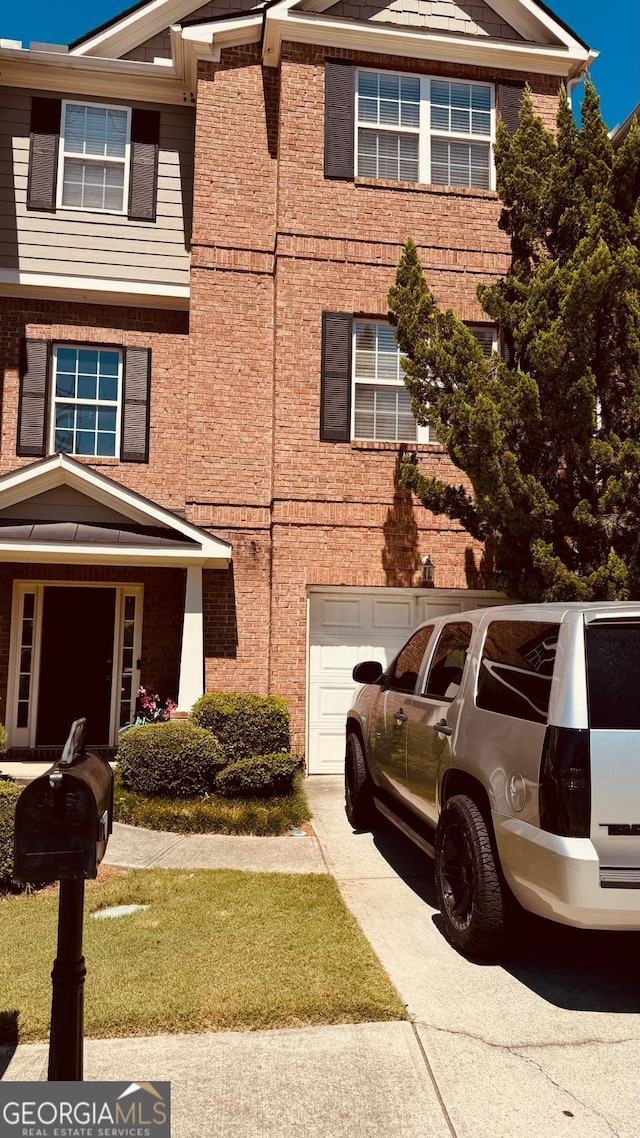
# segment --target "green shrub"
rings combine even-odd
[[[6,754],[7,735],[5,726],[2,724],[0,724],[0,754]]]
[[[0,884],[7,884],[11,879],[13,868],[13,845],[14,823],[16,803],[20,793],[20,788],[10,781],[6,780],[0,780]]]
[[[119,773],[124,786],[137,793],[155,797],[190,798],[202,796],[210,792],[214,786],[217,774],[227,762],[224,750],[210,732],[190,722],[177,721],[156,723],[130,728],[121,735],[117,756]]]
[[[203,696],[195,703],[191,713],[192,722],[209,730],[219,741],[233,762],[250,757],[288,751],[290,747],[289,715],[286,701],[280,697],[268,697],[239,693],[210,693]]]
[[[216,784],[216,793],[227,798],[239,798],[244,799],[265,798],[292,793],[295,773],[298,767],[298,760],[289,753],[275,753],[241,760],[228,766],[219,774]]]
[[[114,820],[149,829],[182,833],[214,833],[240,835],[282,835],[310,820],[311,815],[299,771],[294,778],[293,793],[285,796],[265,799],[229,799],[213,794],[203,798],[191,799],[172,799],[142,796],[123,788],[120,780],[116,778],[114,797]]]

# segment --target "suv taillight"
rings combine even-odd
[[[540,825],[543,829],[554,834],[571,837],[588,837],[590,832],[591,794],[589,730],[574,729],[548,726],[546,731],[541,762],[539,798]]]

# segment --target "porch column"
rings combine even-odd
[[[183,631],[178,694],[178,712],[189,712],[194,702],[204,693],[204,643],[202,589],[202,566],[189,566],[187,572],[183,624]]]

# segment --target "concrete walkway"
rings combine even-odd
[[[105,858],[105,864],[135,868],[228,868],[259,872],[310,873],[327,873],[328,869],[318,839],[313,836],[256,837],[201,834],[183,835],[147,830],[115,822]]]

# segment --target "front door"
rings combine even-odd
[[[51,586],[44,588],[36,746],[60,747],[66,742],[73,719],[84,717],[87,721],[86,743],[94,746],[109,745],[113,663],[116,590],[112,588]]]

